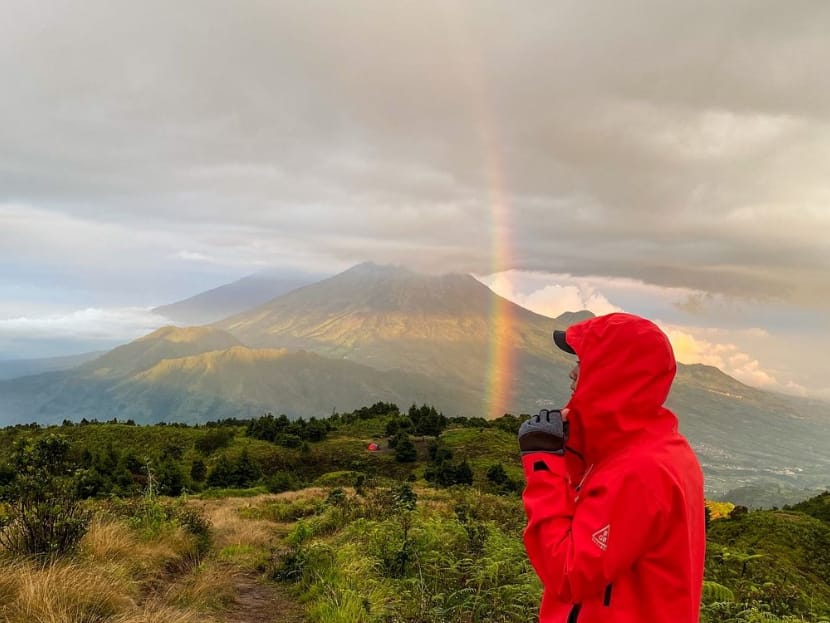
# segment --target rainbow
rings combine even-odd
[[[502,151],[490,104],[492,100],[487,82],[480,42],[474,42],[470,16],[464,14],[465,9],[473,4],[462,0],[458,2],[440,3],[440,9],[444,14],[448,35],[447,39],[458,74],[459,85],[466,91],[466,99],[471,109],[469,117],[480,144],[480,153],[484,155],[482,164],[490,191],[488,196],[491,239],[491,274],[510,269],[511,248],[510,207],[501,155]],[[483,396],[482,413],[492,419],[516,408],[512,405],[515,373],[514,324],[514,304],[499,296],[493,294],[490,312],[489,327],[488,359]]]
[[[513,329],[515,305],[503,297],[494,294],[491,298],[489,330],[488,361],[484,409],[490,419],[514,411],[513,398],[515,367],[515,349],[512,344],[517,337]],[[493,167],[490,171],[491,190],[490,195],[491,235],[491,267],[493,273],[508,269],[510,253],[509,204],[503,190],[501,168]]]

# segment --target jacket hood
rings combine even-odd
[[[566,340],[578,356],[580,369],[576,388],[569,403],[572,436],[571,444],[584,455],[586,462],[592,463],[648,434],[666,434],[677,429],[677,417],[663,405],[668,396],[676,371],[676,361],[668,338],[653,322],[630,314],[615,313],[579,322],[566,330]]]

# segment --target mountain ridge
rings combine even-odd
[[[181,300],[153,308],[152,312],[178,323],[193,324],[202,324],[209,323],[261,304],[282,294],[319,280],[323,275],[302,272],[270,271],[263,271],[247,276],[230,283],[224,284]]]

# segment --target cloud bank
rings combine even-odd
[[[765,300],[778,298],[827,309],[830,291],[824,268],[830,263],[827,166],[830,162],[830,87],[825,79],[830,47],[823,25],[830,19],[830,6],[809,2],[703,2],[690,6],[658,2],[608,3],[600,11],[585,3],[540,1],[517,5],[489,2],[251,2],[232,7],[214,0],[140,3],[94,0],[81,12],[65,2],[31,3],[13,0],[0,27],[0,79],[5,87],[0,109],[0,204],[24,206],[23,221],[4,215],[3,258],[32,240],[52,241],[38,250],[41,266],[59,265],[80,248],[66,240],[92,240],[97,229],[122,226],[146,243],[128,247],[149,261],[187,251],[181,262],[205,256],[236,266],[284,261],[341,267],[366,259],[479,273],[509,268],[637,279],[648,283]],[[44,211],[52,220],[35,235],[19,237],[27,209]],[[510,251],[494,266],[492,249],[499,244]],[[494,202],[503,203],[506,219],[494,220]],[[65,231],[65,218],[89,230]],[[91,252],[115,254],[104,245],[92,245]]]

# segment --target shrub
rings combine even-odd
[[[280,493],[297,489],[301,486],[296,476],[292,472],[284,471],[277,471],[268,477],[265,483],[267,488],[270,493]]]
[[[424,474],[425,479],[430,482],[446,487],[463,484],[471,485],[473,481],[473,476],[472,471],[468,463],[464,461],[457,463],[449,461],[445,461],[438,464],[427,467]]]
[[[190,472],[190,476],[193,481],[198,483],[204,482],[207,476],[207,467],[203,460],[197,459],[192,462]]]
[[[213,428],[207,430],[202,437],[196,440],[195,445],[196,450],[204,455],[208,455],[219,449],[227,447],[231,442],[234,436],[234,430],[227,428]]]
[[[395,447],[395,458],[398,463],[411,463],[417,461],[417,450],[414,444],[405,433],[399,433]]]
[[[50,435],[39,440],[32,447],[22,443],[14,450],[13,463],[16,474],[15,478],[0,490],[0,500],[5,504],[6,512],[0,519],[0,543],[11,552],[21,554],[61,554],[74,550],[88,528],[91,517],[90,512],[82,506],[75,473],[67,462],[69,444],[62,436]]]

